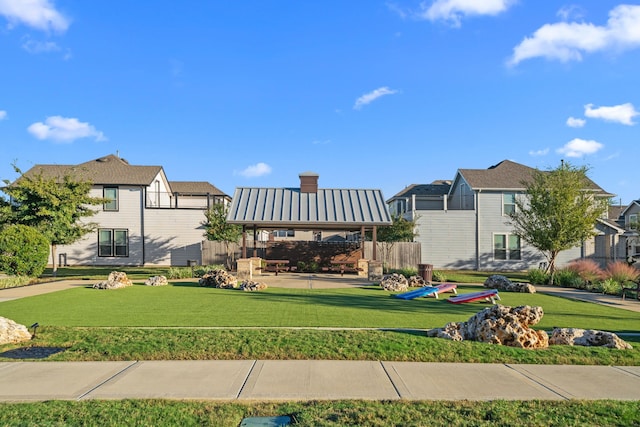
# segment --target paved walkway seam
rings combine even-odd
[[[96,390],[109,382],[113,380],[117,377],[122,375],[131,368],[139,364],[141,361],[135,361],[126,367],[105,380],[98,384],[94,387],[78,396],[75,401],[79,401]]]
[[[564,395],[548,385],[542,382],[539,378],[535,378],[531,375],[529,375],[522,371],[517,369],[513,366],[508,364],[503,365],[512,370],[518,374],[537,384],[547,390],[564,400],[571,400],[571,398]]]
[[[393,376],[387,369],[386,364],[382,361],[380,361],[381,366],[394,389],[398,396],[398,398],[403,399],[408,398],[411,394],[409,391],[409,389],[402,379],[402,378],[392,365],[391,368],[393,371]],[[400,390],[398,384],[402,384],[401,385],[402,390]]]
[[[264,365],[264,361],[254,360],[250,369],[245,379],[236,396],[236,399],[240,399],[244,392],[246,387],[251,380],[250,388],[248,388],[249,391],[253,389],[258,379]],[[256,371],[254,375],[254,370]]]

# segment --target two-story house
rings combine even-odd
[[[508,224],[509,214],[516,209],[516,197],[525,191],[522,182],[530,179],[535,169],[506,160],[486,169],[459,169],[452,181],[442,180],[427,184],[409,186],[387,201],[392,214],[399,214],[416,221],[417,242],[421,243],[423,264],[432,264],[436,268],[486,270],[525,270],[536,267],[546,260],[542,254],[513,233],[512,227]],[[570,261],[587,256],[595,251],[595,242],[585,242],[584,246],[561,252],[556,262],[560,266]],[[590,180],[588,189],[599,197],[608,198],[612,196]]]
[[[204,239],[204,229],[202,224],[206,219],[204,213],[212,204],[221,203],[230,204],[230,197],[208,182],[168,181],[162,166],[138,166],[129,164],[126,160],[116,155],[109,155],[77,165],[36,165],[27,171],[25,175],[42,173],[44,177],[60,177],[69,173],[81,180],[90,180],[93,184],[90,195],[108,200],[104,205],[91,207],[98,212],[86,220],[98,224],[97,230],[86,235],[75,244],[58,246],[59,259],[55,261],[61,265],[163,265],[186,266],[191,261],[201,262],[201,243]]]

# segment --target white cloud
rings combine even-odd
[[[0,15],[4,16],[9,22],[10,26],[14,26],[19,24],[23,24],[38,30],[63,32],[66,31],[69,25],[69,19],[56,10],[52,1],[48,0],[0,0]]]
[[[573,128],[579,128],[583,127],[586,123],[586,120],[579,118],[569,117],[566,122],[566,125]]]
[[[580,19],[584,16],[584,12],[583,8],[577,5],[567,5],[569,6],[564,6],[557,12],[557,16],[559,16],[563,21],[567,21],[572,18],[575,20]]]
[[[271,173],[272,169],[268,164],[261,162],[250,166],[240,172],[239,174],[247,178],[259,177],[262,176],[267,175]]]
[[[7,112],[4,110],[0,110],[0,121],[1,121],[7,118]]]
[[[631,103],[626,103],[621,105],[611,106],[604,106],[596,108],[593,108],[593,104],[589,104],[585,105],[585,116],[591,118],[596,118],[608,121],[615,122],[630,126],[635,124],[632,118],[640,114]]]
[[[446,21],[455,27],[460,27],[462,17],[478,15],[489,15],[493,16],[501,13],[505,11],[514,4],[517,0],[435,0],[429,5],[425,2],[421,3],[421,10],[417,13],[418,17],[432,21],[441,20]]]
[[[508,60],[508,65],[515,66],[524,60],[539,57],[567,62],[573,60],[580,61],[583,54],[606,50],[622,50],[640,47],[640,6],[634,5],[620,5],[609,11],[609,18],[605,26],[597,26],[591,23],[565,22],[544,25],[535,32],[532,37],[527,37],[518,45],[514,49],[513,56]]]
[[[578,138],[575,138],[556,151],[560,154],[563,154],[569,157],[582,157],[583,155],[592,154],[598,151],[604,147],[604,145],[594,140],[586,140]]]
[[[52,140],[58,142],[71,142],[77,139],[93,137],[97,141],[105,141],[107,140],[103,133],[88,123],[81,122],[76,118],[67,118],[59,116],[50,116],[43,122],[37,122],[30,125],[27,129],[32,135],[41,140]]]
[[[22,46],[27,52],[35,54],[60,51],[61,49],[57,43],[49,41],[42,42],[29,39],[29,40],[25,41]]]
[[[390,89],[387,87],[381,87],[359,97],[356,101],[353,108],[357,110],[361,109],[363,106],[368,104],[381,97],[386,95],[390,95],[398,93],[398,91]]]
[[[549,148],[544,148],[546,149],[537,150],[533,150],[529,151],[529,155],[534,156],[543,156],[548,154],[549,150]]]

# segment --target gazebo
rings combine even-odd
[[[247,259],[247,230],[253,230],[254,241],[253,256],[257,256],[256,243],[258,230],[276,230],[281,229],[306,230],[359,231],[363,237],[366,231],[372,231],[373,247],[371,265],[377,263],[376,242],[377,227],[392,225],[392,220],[381,191],[373,189],[318,189],[318,174],[311,172],[304,172],[299,175],[300,188],[239,187],[235,190],[227,217],[227,223],[243,226],[242,259]],[[361,247],[364,255],[364,239],[361,239]]]

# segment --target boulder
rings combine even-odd
[[[28,330],[26,326],[19,324],[12,320],[4,317],[0,317],[0,345],[11,343],[16,343],[31,340],[32,337]]]
[[[484,287],[492,289],[497,289],[501,291],[511,292],[530,293],[535,293],[536,291],[535,287],[529,283],[515,283],[511,282],[508,278],[502,275],[490,275],[484,283]]]
[[[168,281],[166,277],[164,276],[153,276],[149,278],[145,281],[145,285],[150,286],[161,286],[168,285]]]
[[[256,291],[262,290],[267,288],[267,284],[265,283],[257,282],[249,280],[244,280],[240,285],[240,289],[247,292]]]
[[[563,345],[594,346],[621,349],[632,349],[632,346],[620,338],[614,333],[596,330],[587,330],[575,328],[554,328],[551,336],[549,340],[549,345]]]
[[[536,324],[543,318],[543,307],[519,306],[514,308],[496,304],[481,311],[470,318],[465,322],[453,322],[446,325],[442,328],[433,329],[427,332],[427,336],[450,339],[456,341],[469,340],[527,349],[542,348],[548,347],[548,336],[546,332],[533,330],[529,327]]]
[[[94,284],[93,287],[95,289],[108,289],[108,290],[121,288],[131,286],[133,285],[132,281],[127,277],[126,273],[122,272],[114,271],[109,274],[109,275],[107,280]]]
[[[408,278],[408,286],[411,287],[422,287],[426,285],[427,285],[424,279],[420,276],[415,275]]]
[[[406,277],[400,274],[396,273],[392,273],[392,274],[384,276],[380,283],[380,285],[384,290],[394,292],[400,292],[408,290],[408,281]]]
[[[199,280],[199,285],[217,288],[238,288],[238,283],[237,278],[229,273],[223,269],[217,269],[215,270],[211,270],[204,274]]]

